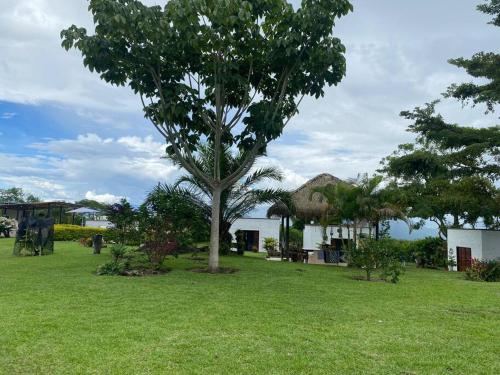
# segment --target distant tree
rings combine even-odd
[[[500,103],[500,54],[493,52],[480,52],[473,55],[470,59],[460,58],[448,60],[450,63],[460,68],[464,68],[468,74],[475,78],[479,78],[488,82],[482,84],[470,82],[471,83],[454,84],[449,87],[445,96],[455,98],[461,101],[465,104],[470,101],[475,105],[481,103],[486,104],[487,112],[494,111],[494,106]],[[495,26],[500,26],[500,0],[490,0],[485,4],[478,5],[477,9],[484,13],[494,16],[493,20],[489,23]]]
[[[107,204],[95,201],[96,200],[82,199],[84,200],[76,201],[75,204],[77,205],[90,208],[98,211],[103,212],[105,211],[108,205]]]
[[[107,206],[105,212],[104,212],[110,222],[114,225],[118,235],[118,239],[121,244],[124,244],[135,240],[135,234],[137,231],[137,212],[127,200],[123,198],[119,203],[112,204]]]
[[[499,190],[494,186],[499,177],[500,167],[499,161],[500,151],[500,127],[480,128],[466,127],[446,123],[440,114],[435,114],[434,102],[423,108],[402,112],[402,116],[413,121],[408,130],[418,135],[415,144],[402,144],[394,153],[383,160],[381,169],[405,195],[406,205],[411,208],[410,216],[432,220],[439,226],[441,237],[446,238],[446,229],[451,226],[459,228],[466,224],[475,226],[481,217],[487,227],[498,227],[500,208]]]
[[[85,66],[101,75],[102,79],[112,84],[129,86],[141,97],[145,114],[168,143],[167,153],[175,156],[185,170],[208,187],[211,197],[212,214],[209,270],[214,273],[218,270],[221,194],[248,173],[257,157],[265,152],[268,143],[279,137],[292,116],[297,113],[299,104],[304,96],[321,97],[324,93],[324,87],[338,84],[345,75],[345,46],[332,34],[336,19],[353,10],[348,0],[303,1],[296,9],[285,0],[170,0],[163,8],[159,6],[147,7],[139,1],[109,0],[90,0],[89,9],[92,13],[96,32],[88,36],[86,29],[73,26],[61,32],[63,48],[69,49],[73,47],[81,51]],[[224,176],[221,156],[227,146],[238,149],[243,155],[237,169]],[[199,169],[196,159],[200,147],[207,139],[212,143],[213,169],[209,173]]]
[[[380,222],[389,219],[399,219],[407,221],[404,205],[401,204],[401,201],[396,199],[397,191],[392,186],[390,192],[382,187],[383,178],[379,174],[370,178],[367,174],[359,174],[358,179],[350,183],[341,182],[336,184],[331,184],[313,189],[313,191],[321,194],[326,200],[329,206],[325,226],[329,224],[345,225],[350,234],[352,225],[353,241],[356,246],[358,239],[358,230],[363,221],[368,224],[370,238],[372,235],[372,227],[378,227]]]
[[[25,193],[23,189],[16,187],[11,187],[13,188],[0,189],[0,203],[32,203],[41,202],[41,199],[30,193]]]

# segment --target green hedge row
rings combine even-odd
[[[77,225],[61,224],[56,224],[54,227],[54,241],[77,241],[85,237],[91,237],[97,234],[101,234],[106,237],[107,234],[112,234],[106,229],[100,228],[86,227],[82,227]]]

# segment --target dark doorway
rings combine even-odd
[[[244,250],[247,251],[251,251],[258,252],[259,250],[259,231],[249,231],[245,230],[240,232],[242,232],[242,238],[244,246]]]
[[[470,268],[472,264],[471,249],[472,248],[462,247],[457,247],[457,270],[460,271],[464,271],[468,268]]]

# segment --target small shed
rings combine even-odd
[[[472,259],[489,260],[500,260],[500,231],[496,230],[472,229],[448,229],[447,240],[447,246],[450,257],[454,258],[458,266],[452,268],[456,271],[465,271],[472,263]]]
[[[236,239],[236,232],[241,230],[245,243],[245,250],[262,252],[266,251],[264,247],[264,238],[270,237],[279,241],[280,235],[280,219],[269,218],[240,218],[235,221],[230,228],[230,232],[233,238],[233,240]]]

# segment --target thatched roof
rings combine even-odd
[[[293,213],[298,217],[305,219],[309,219],[318,218],[322,216],[328,208],[328,204],[324,200],[321,194],[317,193],[311,194],[313,189],[331,184],[336,184],[344,181],[332,175],[325,173],[323,173],[311,179],[291,193],[291,197],[293,208]],[[268,214],[277,215],[284,210],[282,206],[284,203],[279,202],[269,208]]]

